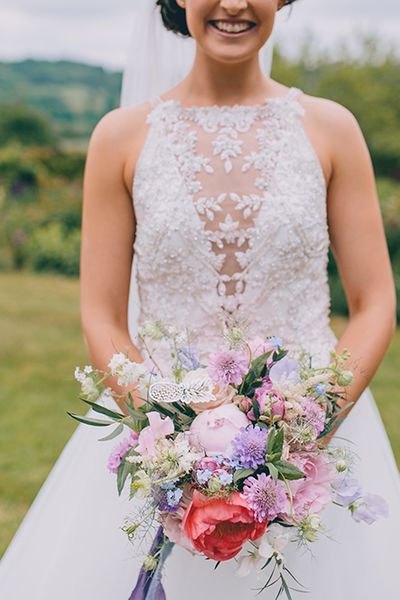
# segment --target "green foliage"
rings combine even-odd
[[[86,140],[101,116],[119,105],[121,82],[121,73],[106,70],[101,67],[87,65],[65,60],[55,61],[29,60],[17,62],[0,63],[0,104],[12,104],[17,100],[47,115],[58,135],[64,140]]]
[[[25,246],[25,250],[27,258],[26,263],[32,266],[34,271],[50,271],[62,273],[68,275],[75,276],[79,274],[80,231],[76,230],[66,234],[64,231],[61,223],[54,222],[34,230],[29,240]]]
[[[49,146],[55,143],[55,135],[52,129],[51,124],[46,115],[21,103],[13,104],[0,105],[0,147],[12,142],[18,142],[25,145],[45,146]]]

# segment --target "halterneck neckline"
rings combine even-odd
[[[189,114],[195,112],[226,112],[248,111],[249,112],[262,110],[269,106],[273,106],[288,102],[304,92],[299,88],[293,86],[288,88],[285,94],[279,96],[265,97],[263,102],[252,104],[244,104],[236,103],[231,105],[223,104],[199,105],[185,105],[180,100],[174,99],[164,99],[158,96],[155,103],[157,104],[174,106],[181,111]]]

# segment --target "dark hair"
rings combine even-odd
[[[161,16],[165,27],[177,34],[187,37],[191,35],[188,29],[186,21],[185,10],[179,6],[175,0],[156,0],[156,4],[160,7]],[[285,1],[281,8],[282,8],[295,2],[297,0],[285,0]]]

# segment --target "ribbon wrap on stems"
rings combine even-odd
[[[161,552],[155,569],[151,571],[145,570],[143,565],[140,571],[136,585],[128,600],[166,600],[165,592],[162,583],[162,568],[174,545],[171,541],[165,543],[163,527],[159,527],[156,535],[149,552],[150,556],[154,556]]]

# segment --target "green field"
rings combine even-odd
[[[76,425],[66,414],[66,410],[82,411],[82,404],[77,398],[78,387],[73,378],[74,366],[86,363],[86,356],[79,323],[78,281],[61,277],[11,273],[0,275],[0,374],[1,380],[0,403],[0,551],[1,555],[63,446]],[[398,331],[372,386],[397,457],[400,462],[400,404],[399,391],[400,331]],[[340,329],[342,323],[336,320],[335,327]]]

